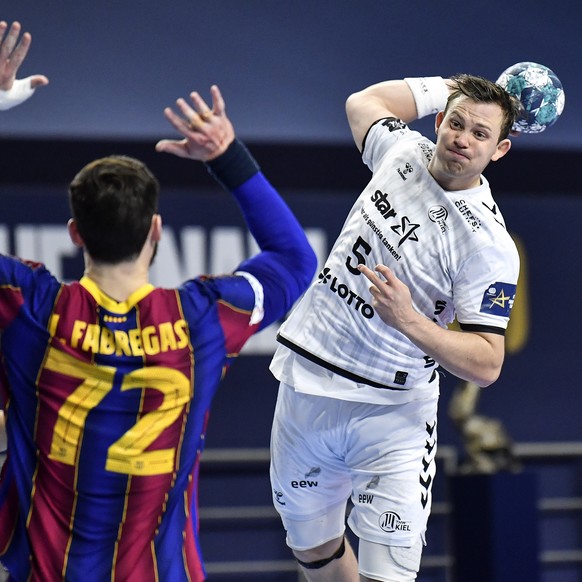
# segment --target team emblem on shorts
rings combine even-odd
[[[274,499],[275,501],[281,505],[286,505],[285,501],[282,500],[283,496],[283,494],[282,492],[275,489],[273,489]]]
[[[482,302],[480,312],[487,313],[504,317],[509,317],[510,312],[514,302],[516,291],[516,285],[502,282],[496,282],[490,285],[484,293]]]
[[[411,531],[410,521],[403,521],[397,513],[393,512],[385,512],[380,516],[379,520],[379,524],[382,530],[386,532],[391,533],[398,531]]]

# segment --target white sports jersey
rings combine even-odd
[[[373,269],[378,264],[386,264],[410,289],[415,308],[443,328],[456,318],[464,330],[504,333],[514,299],[519,269],[519,255],[483,176],[479,187],[460,191],[444,191],[427,170],[435,145],[399,120],[391,118],[375,123],[366,137],[363,159],[373,173],[373,177],[354,205],[322,271],[280,329],[278,348],[270,368],[277,378],[301,391],[344,399],[383,404],[391,404],[435,396],[438,392],[438,363],[424,353],[402,334],[384,323],[371,306],[370,281],[356,269],[360,262]]]

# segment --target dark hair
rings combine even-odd
[[[75,176],[69,187],[69,201],[72,214],[87,251],[94,261],[114,264],[137,258],[145,243],[151,226],[152,216],[157,212],[159,195],[159,183],[146,166],[138,160],[124,156],[111,156],[90,162]]]
[[[511,130],[513,125],[521,113],[522,106],[519,100],[509,94],[506,90],[496,83],[478,76],[462,74],[451,77],[455,87],[448,98],[445,110],[445,115],[452,101],[463,95],[476,102],[485,103],[495,103],[501,107],[503,115],[503,121],[500,133],[499,141],[507,138]]]

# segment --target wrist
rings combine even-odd
[[[20,104],[30,98],[34,92],[34,90],[31,85],[31,78],[29,77],[24,79],[14,80],[12,87],[8,91],[0,90],[0,110],[8,110]]]
[[[418,119],[422,118],[428,115],[437,113],[445,108],[450,92],[445,80],[439,76],[434,77],[423,77],[405,78],[404,80],[408,85],[413,95],[416,106]]]
[[[223,153],[211,160],[205,162],[208,172],[227,190],[232,191],[244,183],[260,170],[259,166],[248,150],[242,142],[235,138]]]

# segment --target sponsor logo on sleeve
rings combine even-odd
[[[382,125],[386,127],[391,132],[398,130],[402,130],[408,127],[402,120],[392,117],[388,118],[382,122]]]
[[[504,317],[508,318],[515,299],[516,285],[503,282],[495,282],[487,288],[483,295],[480,312]]]

